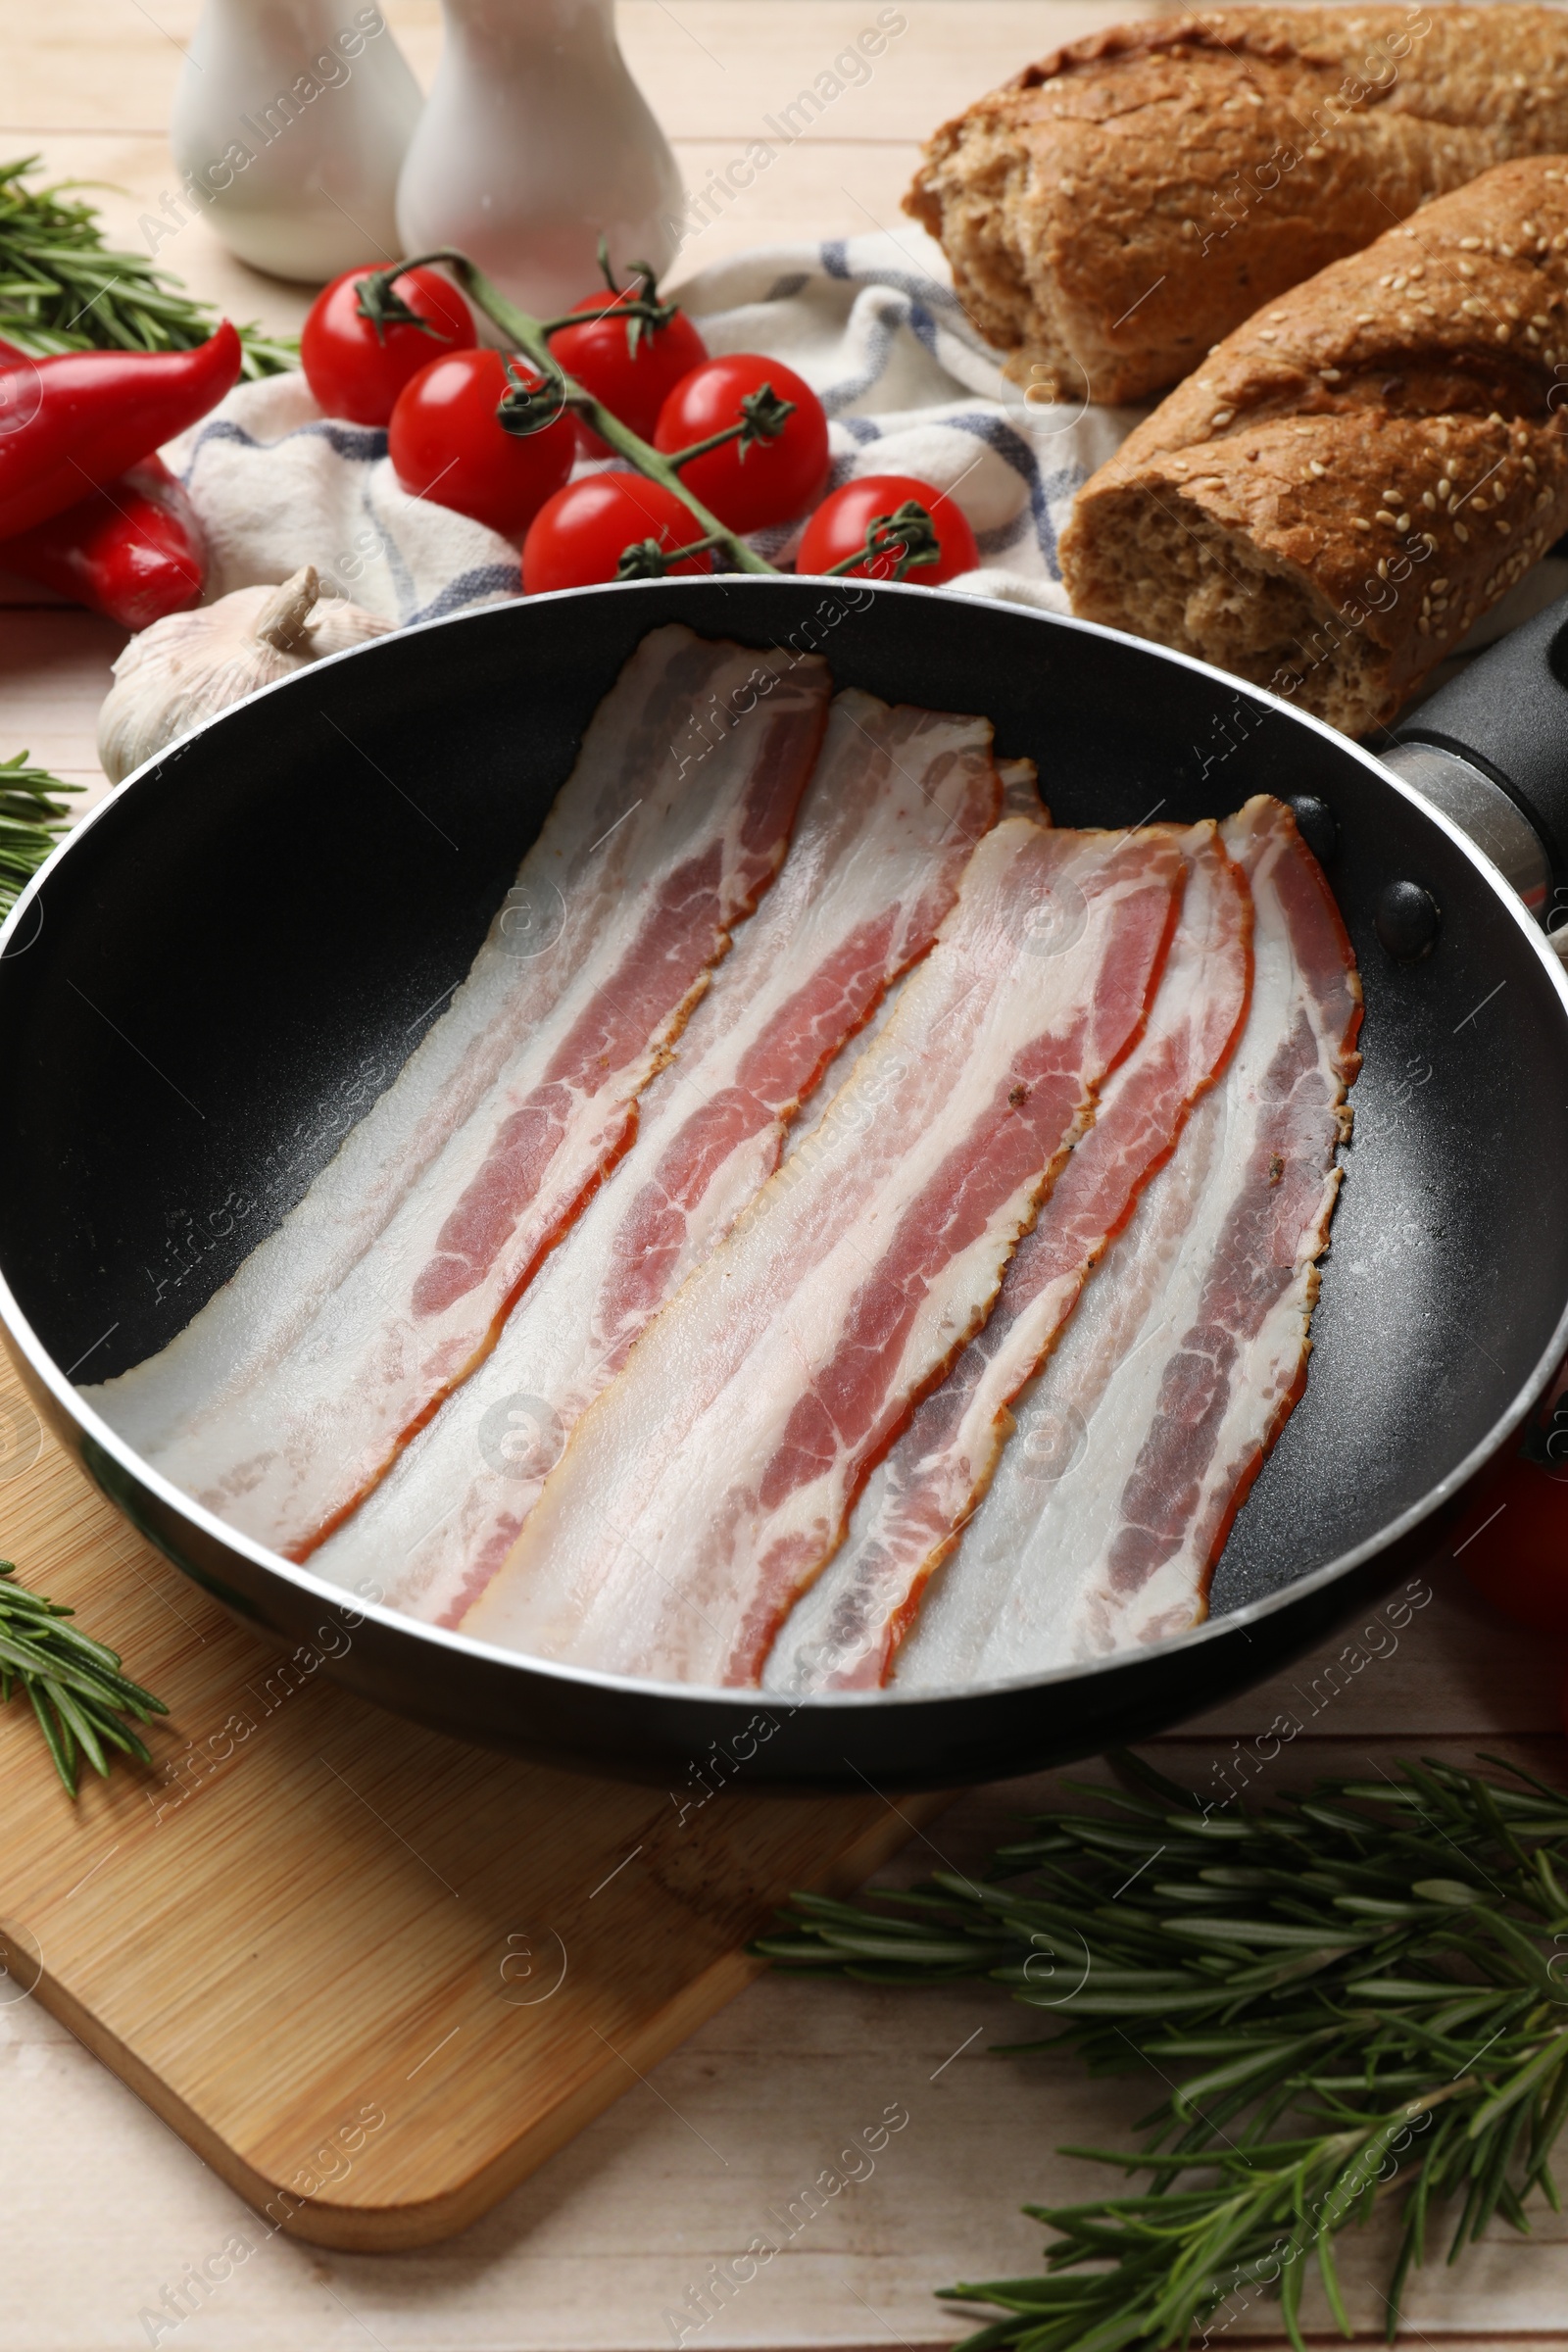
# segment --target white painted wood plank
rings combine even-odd
[[[76,608],[9,608],[0,614],[0,758],[26,748],[36,761],[68,781],[89,787],[78,807],[83,812],[108,791],[95,751],[96,713],[111,682],[110,664],[127,640],[127,631]]]

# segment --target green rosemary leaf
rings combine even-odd
[[[1184,2081],[1173,2096],[1172,2105],[1177,2113],[1188,2118],[1201,2105],[1211,2102],[1216,2095],[1247,2083],[1252,2085],[1259,2075],[1293,2067],[1300,2055],[1334,2035],[1337,2029],[1330,2027],[1313,2035],[1296,2037],[1282,2046],[1267,2046],[1203,2075]]]
[[[156,351],[188,349],[208,339],[218,322],[218,312],[193,297],[145,256],[107,247],[94,208],[73,197],[76,182],[30,186],[41,166],[33,154],[0,165],[0,338],[37,357],[96,348]],[[246,377],[262,376],[298,367],[297,344],[249,324],[239,327]]]
[[[70,814],[62,796],[77,793],[83,788],[64,782],[31,763],[25,750],[0,762],[0,918],[10,911],[24,884],[55,849]],[[6,331],[0,321],[0,336]]]
[[[1522,2187],[1526,2192],[1539,2181],[1544,2187],[1555,2211],[1556,2201],[1554,2185],[1550,2185],[1549,2159],[1552,2147],[1568,2115],[1568,2067],[1559,2075],[1548,2100],[1534,2113],[1532,2147]]]
[[[1549,1856],[1544,1847],[1538,1847],[1534,1857],[1535,1867],[1553,1919],[1568,1919],[1568,1896],[1552,1868]]]
[[[112,1695],[114,1704],[123,1705],[131,1712],[141,1712],[133,1700],[122,1694],[135,1692],[138,1698],[145,1698],[136,1686],[122,1683],[121,1678],[86,1668],[59,1643],[59,1635],[51,1631],[48,1647],[50,1682],[86,1699]],[[41,1653],[41,1645],[29,1636],[23,1639],[5,1629],[4,1614],[0,1611],[0,1656],[19,1672],[36,1671],[36,1659]],[[112,1690],[113,1684],[122,1683],[122,1690]]]
[[[1276,1922],[1173,1918],[1166,1922],[1167,1935],[1220,1944],[1306,1949],[1329,1958],[1337,1958],[1370,1939],[1368,1936],[1330,1940],[1324,1937],[1321,1926],[1307,1927]]]
[[[1469,1914],[1467,1924],[1474,1923],[1515,1958],[1541,1990],[1550,1995],[1554,1988],[1547,1967],[1547,1957],[1529,1934],[1512,1919],[1490,1906],[1478,1906]],[[1467,1936],[1463,1939],[1463,1948],[1475,1950],[1478,1939]],[[1521,1867],[1528,1874],[1529,1866],[1527,1860]]]
[[[1354,2333],[1344,2301],[1333,2252],[1333,2239],[1328,2231],[1318,2234],[1317,2249],[1320,2273],[1332,2314],[1343,2334],[1348,2338]]]
[[[101,1713],[96,1718],[100,1738],[125,1755],[141,1763],[150,1765],[153,1761],[151,1752],[145,1741],[119,1717]]]
[[[1527,2064],[1487,2102],[1470,2123],[1470,2137],[1477,2138],[1501,2114],[1518,2100],[1544,2076],[1563,2065],[1568,2056],[1568,2025],[1556,2030],[1552,2036]]]
[[[120,1672],[120,1654],[64,1622],[73,1612],[15,1584],[15,1565],[0,1560],[0,1703],[8,1702],[15,1687],[25,1691],[67,1793],[77,1795],[77,1758],[84,1757],[100,1775],[108,1775],[112,1749],[148,1763],[151,1754],[126,1718],[144,1722],[169,1712],[163,1701]]]
[[[927,1938],[912,1942],[904,1942],[895,1937],[861,1932],[858,1935],[832,1929],[824,1931],[823,1939],[834,1949],[856,1959],[889,1960],[918,1965],[922,1963],[948,1965],[965,1962],[973,1956],[975,1947],[966,1940]]]
[[[60,1777],[71,1794],[75,1795],[74,1763],[74,1744],[65,1727],[58,1723],[50,1705],[46,1686],[33,1677],[23,1683]]]
[[[71,1690],[56,1677],[40,1677],[41,1685],[57,1716],[68,1728],[88,1761],[101,1777],[108,1777],[108,1763],[87,1710],[77,1704]]]
[[[1426,1981],[1395,1977],[1366,1978],[1348,1984],[1346,1989],[1356,1997],[1394,2003],[1449,2000],[1453,1991],[1452,1980]]]
[[[1513,1776],[1526,1783],[1547,1801],[1548,1808],[1554,1816],[1562,1813],[1564,1806],[1564,1791],[1554,1788],[1519,1764],[1511,1764],[1486,1751],[1479,1751],[1477,1760],[1490,1766],[1495,1770]],[[1503,1788],[1502,1793],[1510,1798],[1516,1793]]]

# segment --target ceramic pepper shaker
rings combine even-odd
[[[558,312],[600,284],[596,248],[602,233],[617,272],[640,260],[662,272],[677,251],[682,199],[678,171],[665,138],[625,66],[615,36],[612,0],[444,0],[445,45],[431,95],[408,153],[397,197],[403,249],[412,254],[450,244],[469,254],[509,297],[536,313]]]
[[[177,88],[171,125],[171,143],[189,195],[197,195],[228,248],[253,267],[286,278],[318,283],[363,262],[398,259],[395,197],[398,173],[422,103],[416,83],[377,6],[345,7],[344,0],[206,0]]]

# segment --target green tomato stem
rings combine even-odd
[[[664,577],[674,565],[692,557],[712,549],[716,543],[714,536],[710,535],[674,549],[664,549],[653,538],[627,546],[622,552],[617,566],[616,579]]]
[[[673,467],[678,468],[744,435],[748,430],[747,420],[742,420],[679,451],[667,453],[667,463]]]
[[[862,545],[850,556],[827,567],[822,576],[839,576],[890,557],[895,558],[891,577],[902,582],[910,568],[939,563],[941,553],[930,513],[915,501],[906,501],[895,514],[875,515],[870,519]]]
[[[672,307],[637,297],[607,302],[598,309],[584,309],[539,320],[540,331],[547,337],[571,326],[598,322],[608,318],[640,318],[655,327],[667,323]]]

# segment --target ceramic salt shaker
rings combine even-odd
[[[411,254],[448,245],[466,251],[510,298],[539,315],[562,311],[601,283],[595,254],[602,233],[618,274],[638,260],[662,272],[678,248],[682,203],[680,177],[667,142],[626,68],[615,37],[612,0],[444,0],[445,43],[435,82],[404,166],[396,208],[404,251]]]
[[[285,278],[318,283],[358,264],[399,258],[394,203],[398,174],[422,103],[416,83],[377,6],[347,7],[342,0],[206,0],[175,95],[170,136],[185,186],[179,203],[200,205],[230,251],[255,268]]]

